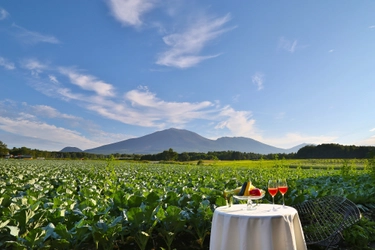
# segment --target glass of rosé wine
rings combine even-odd
[[[283,179],[279,179],[278,182],[278,188],[281,194],[282,194],[283,202],[283,208],[285,208],[284,195],[287,192],[288,188],[287,182],[285,178]]]
[[[277,180],[273,180],[273,179],[268,181],[268,191],[271,196],[272,196],[273,204],[273,210],[275,211],[276,209],[274,205],[274,196],[277,194],[278,190],[278,184]]]

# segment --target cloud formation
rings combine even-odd
[[[126,26],[133,26],[138,27],[142,25],[141,16],[152,9],[155,5],[155,0],[107,0],[108,4],[111,11],[111,13],[114,17],[116,19],[122,24]]]
[[[71,130],[42,122],[34,121],[30,119],[21,118],[17,119],[13,119],[6,117],[0,117],[0,129],[6,131],[6,132],[15,134],[19,136],[32,137],[51,142],[60,142],[61,145],[71,145],[72,142],[79,147],[83,147],[85,148],[89,145],[95,145],[99,146],[99,143],[90,140],[86,138],[76,131]]]
[[[35,60],[24,61],[24,68],[35,71],[39,68],[38,75],[34,74],[31,84],[35,89],[48,96],[68,101],[97,114],[104,118],[117,121],[124,124],[161,129],[169,127],[184,127],[190,122],[197,120],[205,120],[217,125],[217,129],[224,129],[235,135],[239,135],[244,133],[248,135],[253,135],[254,125],[255,120],[251,119],[251,113],[244,111],[237,111],[229,106],[221,107],[220,104],[208,101],[194,102],[173,102],[160,99],[157,95],[144,86],[130,90],[121,95],[115,95],[112,85],[104,82],[96,77],[88,74],[83,74],[78,70],[67,68],[47,66]],[[67,115],[63,115],[53,108],[43,105],[37,105],[32,108],[34,114],[51,118],[61,118],[73,120],[74,117]],[[79,89],[70,87],[69,82],[81,88]]]
[[[101,130],[92,122],[76,116],[59,112],[57,109],[47,105],[30,105],[26,103],[19,104],[10,100],[0,101],[0,130],[10,133],[1,135],[5,138],[10,138],[10,134],[13,134],[12,139],[12,144],[34,148],[50,150],[60,150],[66,146],[75,146],[84,149],[95,147],[121,140],[130,138],[132,136],[121,134],[109,133]],[[53,125],[50,124],[58,120],[64,122],[65,127]]]
[[[35,106],[30,106],[30,108],[33,112],[33,113],[39,117],[57,118],[75,120],[80,120],[81,118],[74,116],[62,113],[61,113],[53,107],[45,105],[33,105]]]
[[[58,82],[57,78],[55,77],[57,76],[52,75],[48,75],[49,78],[51,82],[57,84]]]
[[[61,74],[62,74],[68,77],[72,83],[76,85],[85,90],[95,91],[98,95],[103,96],[114,96],[114,87],[110,84],[104,82],[91,75],[78,73],[74,70],[66,68],[61,67],[59,70]]]
[[[29,59],[25,59],[21,60],[21,67],[30,71],[31,75],[35,77],[38,77],[40,73],[41,73],[45,70],[48,69],[48,65],[42,63],[38,60],[37,59],[27,58]]]
[[[259,137],[256,132],[255,123],[255,119],[251,119],[252,115],[250,111],[237,111],[233,109],[233,108],[229,106],[225,106],[225,107],[221,109],[218,115],[218,118],[223,119],[214,127],[217,129],[228,129],[231,133],[231,135],[236,136],[243,136],[248,137],[255,138]]]
[[[196,21],[188,24],[184,31],[172,33],[163,37],[163,41],[168,48],[164,52],[157,54],[156,64],[164,66],[180,68],[188,68],[196,65],[205,60],[216,57],[220,54],[206,55],[201,55],[202,49],[211,41],[233,28],[224,28],[224,26],[231,18],[229,14],[224,16],[219,18],[213,18],[201,17]],[[115,19],[125,26],[130,26],[139,27],[143,25],[142,16],[149,12],[161,2],[157,0],[108,0],[107,2],[110,10]],[[167,33],[167,30],[163,24],[159,20],[154,20],[150,22],[151,26],[158,29],[162,33]],[[168,6],[166,9],[168,14],[171,16],[175,16],[176,8]]]
[[[12,27],[16,28],[16,37],[23,43],[33,45],[39,43],[44,43],[59,44],[60,42],[56,37],[49,35],[44,35],[37,32],[31,31],[28,30],[22,27],[15,24],[13,24]]]
[[[296,49],[297,45],[297,40],[292,40],[292,41],[287,39],[283,37],[280,37],[278,43],[278,48],[285,50],[291,53],[294,53]]]
[[[70,145],[73,140],[77,146],[86,148],[89,145],[99,145],[99,143],[88,139],[77,131],[49,124],[41,119],[42,117],[66,119],[81,119],[66,114],[62,114],[52,107],[41,105],[31,106],[23,102],[20,109],[17,103],[10,101],[2,101],[0,104],[0,130],[13,134],[19,137],[32,138],[37,138],[42,141],[49,142],[49,143],[53,142],[61,147],[63,146]]]
[[[256,126],[256,121],[250,111],[236,110],[230,106],[222,106],[218,103],[209,101],[193,102],[173,102],[160,99],[157,94],[152,92],[145,86],[130,90],[121,95],[112,95],[112,85],[105,82],[92,75],[78,73],[81,71],[42,64],[37,60],[24,60],[24,68],[30,70],[39,70],[38,75],[31,75],[35,80],[31,85],[41,92],[49,96],[62,99],[96,114],[104,118],[117,121],[124,124],[160,129],[171,127],[185,128],[190,122],[200,120],[209,122],[209,127],[229,136],[242,136],[252,138],[269,144],[287,147],[310,141],[315,143],[330,142],[336,138],[324,136],[305,136],[298,134],[291,134],[278,138],[264,138]],[[20,112],[13,108],[14,104],[8,103],[5,107],[0,101],[0,130],[24,137],[31,140],[34,136],[51,145],[63,146],[70,145],[71,141],[75,142],[75,146],[86,149],[130,138],[131,136],[109,133],[96,128],[94,124],[74,115],[63,113],[48,105],[35,105],[31,106],[24,103]],[[64,121],[68,126],[51,125],[53,120]],[[69,87],[70,82],[80,87],[74,89]],[[258,80],[254,80],[256,84]]]
[[[12,70],[16,68],[15,67],[14,63],[10,62],[6,59],[2,57],[0,57],[0,66],[1,66],[8,70]]]
[[[219,55],[206,55],[204,56],[200,55],[201,50],[211,41],[233,28],[226,28],[222,27],[232,18],[228,14],[220,18],[210,19],[203,18],[194,23],[191,24],[184,32],[171,34],[163,37],[163,42],[170,48],[159,55],[157,59],[156,64],[173,67],[182,68],[186,68],[194,66],[204,60],[216,57]]]
[[[5,9],[1,8],[0,9],[0,21],[6,19],[9,15],[9,14]]]
[[[318,144],[327,143],[331,143],[337,139],[337,137],[331,136],[319,135],[321,136],[316,136],[297,133],[289,133],[284,136],[268,138],[269,137],[261,137],[260,140],[261,141],[270,145],[279,145],[277,146],[283,148],[287,149],[304,143],[311,143]]]
[[[256,85],[258,90],[259,90],[263,89],[264,77],[264,75],[262,73],[259,72],[255,73],[252,77],[252,82]]]

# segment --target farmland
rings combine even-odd
[[[356,203],[367,217],[355,230],[345,231],[347,245],[363,247],[375,239],[375,231],[372,233],[375,207],[374,164],[371,160],[282,160],[239,161],[223,162],[219,161],[205,162],[199,166],[195,161],[185,165],[181,164],[142,163],[111,160],[103,161],[76,161],[0,160],[0,249],[208,249],[212,215],[215,207],[226,204],[222,194],[223,190],[237,187],[249,179],[259,188],[265,189],[269,178],[288,178],[289,190],[285,197],[285,204],[292,205],[313,198],[332,194],[344,196]],[[268,193],[261,202],[268,203],[271,199]],[[282,197],[278,194],[274,201],[280,203]]]

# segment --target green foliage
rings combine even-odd
[[[373,178],[374,180],[375,178],[375,157],[373,157],[369,162],[369,171],[371,175]]]
[[[347,244],[351,245],[351,249],[371,249],[368,244],[375,241],[375,222],[368,219],[364,217],[362,217],[360,221],[343,231],[343,236]]]
[[[354,174],[356,169],[355,164],[354,166],[353,162],[349,162],[348,160],[344,160],[343,163],[342,167],[341,168],[341,175],[346,178],[350,178],[350,176]]]
[[[159,222],[160,226],[157,230],[163,239],[167,246],[167,249],[170,250],[173,242],[177,235],[178,234],[183,231],[186,221],[184,217],[182,215],[183,210],[180,208],[176,206],[167,206],[167,208],[166,209],[160,208],[157,215],[157,219]]]
[[[296,155],[296,158],[307,159],[313,159],[311,158],[320,159],[333,159],[331,158],[340,159],[351,159],[356,158],[360,159],[369,158],[375,151],[375,147],[371,146],[353,146],[355,145],[348,146],[336,144],[330,143],[332,144],[309,145],[299,149]]]
[[[199,160],[197,163],[197,165],[204,165],[204,161],[203,160]]]
[[[0,157],[4,155],[8,154],[9,150],[7,149],[7,145],[1,141],[0,142]]]
[[[168,249],[178,248],[182,241],[186,248],[207,248],[209,243],[208,236],[210,232],[213,212],[216,206],[224,205],[223,190],[239,186],[250,179],[255,186],[266,190],[268,179],[274,176],[288,178],[289,189],[285,197],[285,204],[290,205],[330,194],[346,196],[354,202],[370,209],[367,203],[375,203],[375,190],[373,179],[369,176],[370,161],[367,170],[358,170],[354,163],[348,162],[343,171],[330,168],[319,169],[313,168],[305,168],[303,161],[298,162],[298,167],[293,168],[288,159],[280,158],[275,161],[254,161],[253,165],[237,161],[231,166],[220,165],[220,162],[202,167],[197,165],[155,164],[129,163],[110,158],[106,161],[0,161],[0,249],[112,249],[116,247],[127,249],[137,247],[142,250],[162,247]],[[262,202],[268,203],[272,199],[267,193]],[[352,235],[349,243],[353,244],[358,235]],[[281,203],[281,195],[275,196],[275,202]],[[341,165],[342,161],[330,162],[326,162]],[[347,165],[352,167],[346,172]],[[374,236],[369,235],[369,241]]]

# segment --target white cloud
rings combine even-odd
[[[152,9],[155,5],[155,0],[108,0],[108,4],[110,8],[112,15],[121,23],[126,26],[134,26],[138,27],[142,25],[141,16]]]
[[[327,52],[331,53],[335,51],[334,50],[332,49]]]
[[[25,102],[20,106],[15,102],[10,100],[0,101],[0,132],[4,131],[9,134],[1,134],[4,142],[6,137],[15,147],[19,147],[24,146],[34,148],[49,150],[60,150],[66,146],[76,146],[82,149],[92,148],[117,141],[126,139],[132,137],[128,135],[111,133],[100,130],[98,126],[89,121],[82,118],[68,114],[62,113],[50,106],[44,105],[29,105]],[[64,126],[75,127],[83,132],[80,132],[76,130],[65,128],[61,126],[51,125],[58,120],[66,122]],[[42,120],[47,117],[48,122]]]
[[[237,103],[239,101],[240,97],[240,95],[238,94],[234,96],[232,96],[232,102]]]
[[[371,146],[375,146],[375,135],[371,135],[373,136],[370,136],[367,138],[357,143],[357,145],[364,145]],[[375,128],[373,128],[368,131],[370,132],[375,132]]]
[[[206,120],[220,123],[219,127],[228,129],[237,135],[247,131],[247,135],[251,131],[254,120],[250,119],[250,113],[246,111],[236,111],[228,107],[223,108],[217,103],[206,101],[192,103],[188,102],[168,102],[157,97],[155,93],[150,92],[147,87],[142,86],[136,89],[125,92],[122,99],[112,96],[105,95],[99,91],[95,91],[96,95],[74,93],[71,89],[58,85],[45,83],[39,81],[33,86],[38,90],[47,95],[61,98],[67,101],[74,101],[79,106],[96,113],[105,118],[121,122],[125,124],[146,127],[152,127],[160,129],[167,127],[180,127],[195,120]],[[87,87],[94,77],[89,77],[85,76],[83,80],[73,80],[81,83],[80,86]],[[55,114],[51,108],[39,107],[46,114]],[[69,71],[67,72],[61,71],[65,74],[73,74]],[[81,77],[71,76],[72,80]]]
[[[124,124],[162,129],[168,127],[184,127],[189,123],[196,120],[209,121],[217,124],[216,129],[225,129],[237,136],[255,136],[254,127],[255,120],[251,118],[251,113],[247,111],[237,111],[229,106],[222,108],[218,102],[205,101],[190,103],[192,102],[182,102],[166,101],[159,98],[145,86],[141,86],[137,89],[131,90],[123,94],[122,99],[114,95],[112,85],[99,80],[94,76],[80,73],[73,69],[49,66],[43,64],[36,60],[26,60],[22,62],[25,69],[37,71],[41,74],[32,80],[31,85],[40,92],[52,97],[57,97],[83,108],[91,111],[107,119],[118,121]],[[43,105],[37,105],[33,106],[29,106],[27,110],[32,116],[22,118],[25,120],[37,122],[42,118],[71,120],[77,123],[83,122],[76,117],[61,113],[49,106]],[[64,81],[60,80],[57,85],[50,82],[57,82],[57,77],[56,73],[68,77],[72,83],[86,90],[91,90],[94,92],[86,92],[78,93],[64,85]],[[52,70],[54,74],[50,74]]]
[[[203,101],[194,103],[188,102],[176,102],[166,101],[159,98],[146,87],[142,86],[124,93],[123,98],[119,98],[113,94],[113,89],[112,85],[99,80],[94,76],[82,74],[73,69],[55,67],[43,65],[36,60],[30,60],[24,61],[23,65],[26,69],[35,70],[39,70],[40,76],[36,77],[31,84],[37,90],[51,97],[57,97],[75,104],[78,106],[96,113],[102,117],[130,125],[156,128],[160,129],[168,127],[183,127],[190,122],[198,120],[203,120],[212,122],[217,124],[216,129],[225,129],[237,136],[255,136],[254,127],[255,120],[251,118],[251,113],[247,111],[237,111],[229,106],[222,108],[218,102]],[[35,121],[46,116],[49,119],[62,119],[76,121],[77,123],[82,122],[78,118],[67,114],[63,114],[49,106],[41,105],[37,105],[28,108],[29,113],[34,116],[23,119]],[[60,80],[58,84],[51,84],[51,82],[57,82],[57,76],[50,74],[50,71],[67,76],[72,83],[86,90],[91,90],[94,92],[77,93],[64,85],[64,81]]]
[[[371,146],[375,146],[375,136],[372,136],[368,138],[357,143],[357,145]]]
[[[17,31],[16,35],[22,43],[29,44],[34,45],[32,44],[40,43],[44,43],[59,44],[60,42],[58,39],[53,36],[49,35],[44,35],[37,32],[31,31],[28,30],[22,27],[15,24],[11,25],[17,29]]]
[[[2,20],[6,19],[9,15],[9,14],[5,9],[1,8],[0,9],[0,20]]]
[[[74,116],[66,114],[61,113],[54,108],[50,106],[44,105],[33,105],[35,106],[30,106],[31,110],[39,117],[57,118],[70,119],[81,120],[81,118],[79,117]]]
[[[119,121],[125,124],[136,125],[146,127],[164,128],[166,125],[171,126],[180,126],[195,119],[206,119],[213,111],[209,109],[214,105],[210,102],[206,101],[196,103],[180,102],[167,102],[160,99],[146,89],[140,89],[136,90],[132,90],[124,94],[124,99],[120,101],[114,101],[105,99],[91,98],[85,98],[88,102],[85,107],[109,119]]]
[[[226,32],[234,28],[223,28],[224,25],[231,19],[229,13],[223,17],[209,20],[205,18],[203,18],[191,24],[191,26],[187,28],[185,32],[171,34],[164,37],[163,38],[164,43],[170,48],[168,50],[160,54],[156,62],[157,64],[167,66],[181,68],[186,68],[194,66],[204,60],[216,57],[219,55],[208,55],[204,56],[200,55],[201,50],[211,41]]]
[[[280,37],[278,43],[278,48],[285,50],[291,53],[294,53],[296,49],[298,43],[297,40],[293,40],[293,41],[287,39],[283,37]]]
[[[90,140],[83,136],[78,132],[42,122],[35,121],[28,119],[13,119],[5,117],[0,117],[0,128],[6,132],[15,134],[19,136],[23,136],[37,138],[43,140],[59,142],[62,144],[69,145],[74,142],[75,146],[85,148],[89,145],[95,145],[99,146],[99,144]]]
[[[91,94],[77,93],[61,85],[49,84],[49,80],[45,82],[39,80],[32,85],[39,91],[49,96],[57,97],[70,102],[74,101],[77,105],[96,113],[105,118],[117,121],[126,124],[147,127],[163,128],[167,124],[170,126],[181,125],[196,119],[208,119],[209,115],[217,111],[213,108],[214,104],[208,101],[194,103],[182,102],[169,102],[159,99],[156,94],[152,93],[145,86],[135,90],[131,90],[125,93],[121,99],[114,96],[109,96],[101,93]]]
[[[264,75],[261,73],[258,72],[256,73],[252,76],[252,81],[256,86],[257,84],[257,89],[259,90],[263,89],[264,79]]]
[[[147,116],[153,117],[156,115],[158,120],[165,120],[172,123],[177,124],[182,124],[193,119],[202,119],[208,112],[204,110],[214,105],[210,101],[205,101],[196,103],[182,102],[168,102],[158,99],[155,94],[148,91],[140,90],[131,90],[125,94],[125,100],[129,101],[134,108],[137,109],[141,108],[144,111],[140,112],[142,113],[146,111]]]
[[[51,75],[48,76],[50,81],[54,83],[59,83],[56,77],[57,76]]]
[[[286,149],[299,145],[303,143],[321,144],[324,143],[331,143],[337,139],[337,137],[331,136],[327,136],[323,135],[319,136],[305,135],[297,133],[289,133],[285,135],[286,136],[267,138],[268,137],[263,137],[259,140],[265,143],[274,146]]]
[[[103,96],[114,96],[114,87],[110,84],[106,83],[103,81],[99,80],[95,77],[94,76],[81,74],[71,69],[64,68],[60,68],[60,73],[64,75],[68,76],[71,82],[72,83],[80,87],[85,90],[95,91],[98,95]]]
[[[47,68],[47,65],[42,63],[35,59],[26,59],[22,61],[22,66],[27,69],[30,70],[36,70],[41,71]]]
[[[16,68],[15,67],[14,63],[10,62],[6,59],[2,57],[0,57],[0,66],[2,66],[6,69],[8,70],[12,70]]]
[[[36,77],[38,77],[40,73],[41,73],[45,70],[49,68],[48,67],[47,65],[42,63],[35,59],[25,59],[21,61],[21,66],[26,69],[30,70],[32,75]]]
[[[368,27],[371,29],[375,29],[375,25],[372,25]]]
[[[257,138],[258,136],[256,132],[255,123],[255,119],[251,118],[252,114],[248,111],[235,111],[231,106],[226,106],[220,110],[218,115],[218,119],[222,120],[215,127],[215,129],[228,129],[232,136],[241,136],[253,138]]]

